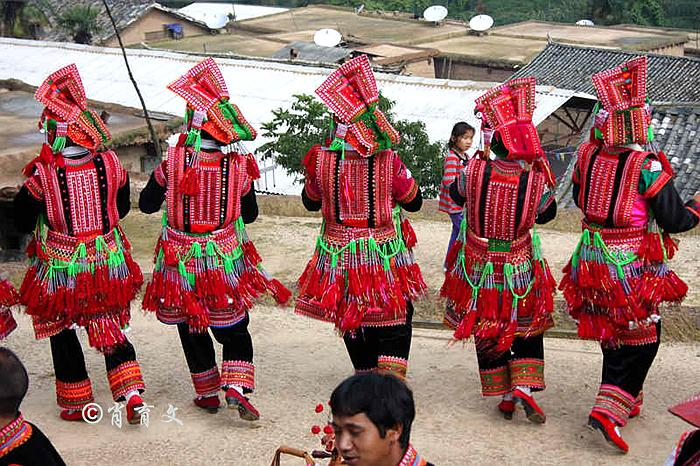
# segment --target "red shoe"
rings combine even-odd
[[[608,443],[624,453],[629,452],[629,447],[620,434],[618,425],[606,416],[597,412],[591,412],[589,416],[588,425],[591,430],[597,430],[601,432]]]
[[[516,388],[513,392],[513,401],[520,404],[524,408],[528,421],[538,424],[543,424],[546,420],[546,416],[542,409],[538,406],[533,397]]]
[[[260,420],[260,415],[256,408],[251,404],[247,397],[240,393],[235,388],[228,388],[225,396],[229,409],[237,409],[241,418],[245,420],[252,421]]]
[[[198,407],[203,409],[212,414],[217,413],[220,406],[220,401],[218,395],[213,395],[194,399],[194,404]]]
[[[629,418],[634,418],[640,415],[641,409],[641,404],[637,405],[634,405],[629,414]]]
[[[76,422],[80,422],[84,421],[82,410],[71,410],[65,409],[60,412],[60,418],[66,421]]]
[[[128,401],[126,406],[127,420],[129,424],[140,424],[141,420],[141,413],[136,409],[143,407],[143,402],[142,398],[138,395],[133,395]]]
[[[510,420],[513,418],[513,414],[515,410],[515,404],[513,400],[502,400],[498,405],[498,409],[506,420]]]

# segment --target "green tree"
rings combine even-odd
[[[262,145],[257,151],[265,158],[271,159],[284,168],[298,180],[302,179],[304,171],[301,163],[307,151],[315,144],[323,143],[329,135],[331,116],[323,104],[310,95],[294,95],[294,101],[289,109],[280,108],[273,110],[273,120],[262,125],[262,135],[272,140]],[[392,110],[394,102],[380,95],[379,107],[401,134],[401,141],[395,148],[421,187],[425,197],[435,197],[438,193],[442,172],[442,156],[444,148],[442,144],[430,142],[423,122],[418,121],[398,120],[394,117]]]
[[[100,6],[94,6],[86,4],[80,4],[71,7],[62,12],[59,17],[57,23],[65,32],[71,36],[74,42],[82,44],[92,44],[92,39],[94,34],[101,32],[97,19],[100,13]]]
[[[15,35],[15,27],[21,15],[22,11],[27,4],[23,1],[18,1],[8,0],[0,3],[0,12],[2,16],[0,35],[7,36]]]

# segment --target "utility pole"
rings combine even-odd
[[[106,0],[101,0],[113,26],[120,48],[121,49],[129,77],[135,89],[140,101],[151,137],[158,160],[162,160],[162,153],[159,139],[150,119],[146,106],[130,67],[123,43],[115,21]]]

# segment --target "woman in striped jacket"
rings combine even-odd
[[[475,132],[474,128],[465,122],[459,122],[454,125],[448,145],[448,152],[445,158],[439,200],[439,211],[447,213],[452,221],[452,230],[447,250],[449,251],[459,232],[463,214],[462,207],[456,204],[450,197],[450,186],[457,179],[460,172],[464,167],[469,158],[467,151],[471,146],[473,138]]]

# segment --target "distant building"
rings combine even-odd
[[[106,0],[117,25],[124,45],[135,45],[145,42],[166,39],[180,39],[212,33],[213,31],[206,23],[185,15],[177,10],[165,7],[156,2],[133,0]],[[89,5],[94,8],[99,8],[100,13],[97,19],[98,32],[93,39],[93,43],[112,47],[117,46],[118,42],[109,18],[101,2],[82,0],[45,0],[51,5],[51,9],[46,10],[50,26],[45,38],[54,41],[72,41],[65,31],[58,27],[58,19],[63,12],[78,5]],[[38,0],[29,0],[40,3]]]
[[[178,10],[182,14],[203,22],[209,27],[213,29],[219,29],[225,27],[231,18],[234,21],[241,21],[270,15],[284,12],[289,9],[285,8],[242,4],[224,3],[196,2],[189,5]]]
[[[688,34],[683,32],[638,26],[634,28],[613,26],[605,27],[584,27],[573,24],[555,23],[536,21],[527,21],[493,28],[485,34],[454,37],[422,43],[422,46],[438,49],[441,53],[435,60],[435,75],[442,78],[503,81],[514,72],[526,65],[552,41],[565,44],[639,52],[648,52],[674,56],[684,56],[684,46],[689,40]]]

